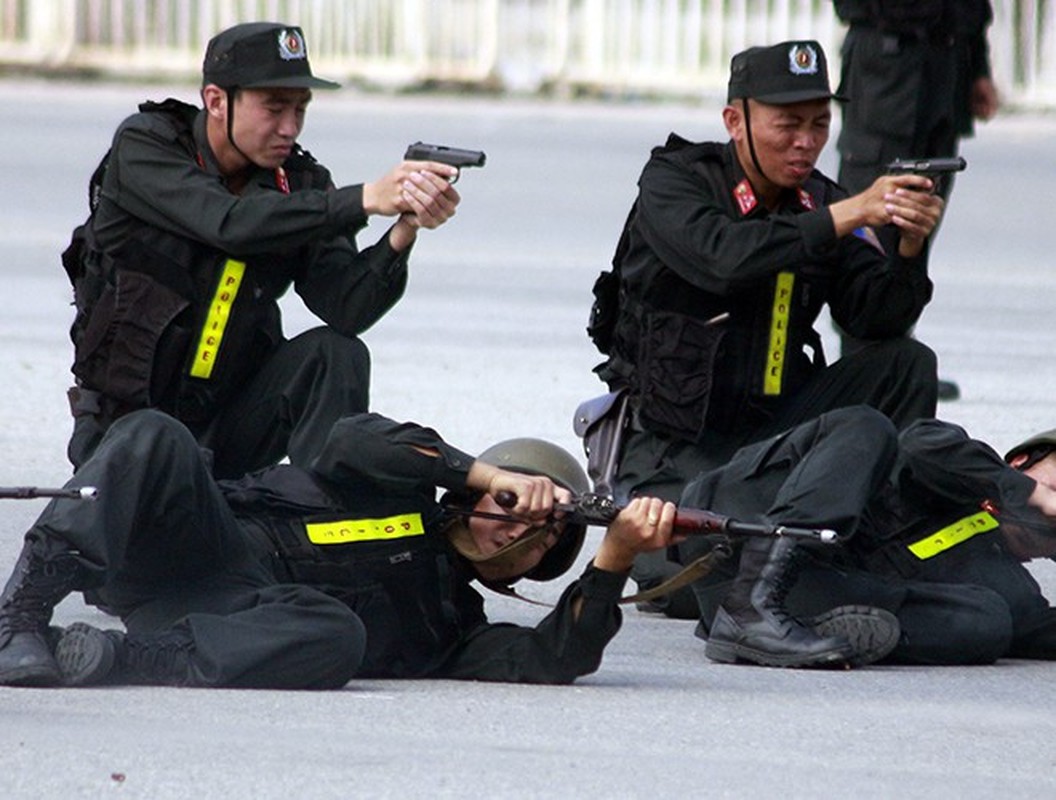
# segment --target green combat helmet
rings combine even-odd
[[[1056,449],[1056,429],[1052,429],[1045,432],[1037,434],[1027,439],[1008,451],[1004,457],[1006,462],[1010,462],[1015,456],[1023,454],[1030,455],[1034,450],[1044,449],[1050,452]],[[1032,462],[1036,462],[1042,455],[1031,459]]]
[[[478,457],[481,461],[512,472],[546,476],[576,496],[590,491],[590,482],[583,468],[573,456],[561,447],[540,439],[524,437],[506,440],[488,448]],[[540,563],[523,576],[531,580],[546,581],[559,577],[569,569],[580,552],[586,534],[586,525],[567,525],[557,543],[547,551]]]

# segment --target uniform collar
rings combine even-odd
[[[226,185],[226,180],[221,173],[217,159],[209,143],[206,131],[207,112],[203,108],[195,119],[193,129],[195,144],[197,148],[196,160],[201,168],[208,174],[218,176]],[[279,177],[280,171],[265,169],[253,165],[252,171],[246,183],[246,190],[259,185],[277,188],[285,193],[289,192],[288,181],[284,186],[280,184],[286,179]]]
[[[766,211],[739,162],[733,142],[727,144],[727,150],[732,178],[731,194],[734,204],[743,218],[755,213],[762,213]],[[787,189],[782,191],[776,211],[788,210],[794,213],[815,210],[817,206],[811,194],[802,186],[795,189]]]

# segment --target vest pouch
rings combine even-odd
[[[117,270],[114,283],[107,285],[92,312],[82,338],[76,347],[74,372],[87,388],[99,391],[113,399],[133,407],[161,406],[166,394],[181,374],[192,333],[178,317],[190,306],[188,300],[144,273],[131,270]]]
[[[308,584],[343,602],[362,619],[368,634],[367,655],[359,675],[363,677],[419,677],[434,669],[459,639],[458,615],[454,608],[452,568],[446,549],[433,529],[432,510],[420,513],[421,502],[365,497],[363,504],[353,503],[357,510],[290,516],[273,511],[276,497],[295,497],[314,506],[311,490],[288,482],[300,474],[294,470],[271,470],[262,474],[284,481],[268,484],[273,491],[240,494],[254,506],[251,514],[244,503],[235,503],[241,523],[281,566],[274,574],[279,581]],[[407,535],[394,535],[392,529],[407,525]],[[224,482],[225,496],[231,497],[229,489],[238,483]]]
[[[452,602],[447,558],[434,547],[430,537],[414,537],[403,541],[315,547],[312,560],[286,557],[287,568],[294,581],[307,583],[342,601],[359,616],[367,630],[369,644],[359,677],[419,677],[434,669],[460,637]]]
[[[692,441],[698,439],[703,432],[713,385],[716,357],[726,331],[722,325],[711,324],[683,315],[665,311],[653,311],[646,316],[643,326],[643,337],[639,345],[639,364],[636,376],[639,401],[638,420],[646,429],[670,433]]]
[[[589,337],[601,354],[610,354],[619,310],[619,274],[612,270],[601,272],[595,282],[592,290],[594,298],[586,330]]]

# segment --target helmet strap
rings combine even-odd
[[[508,564],[512,566],[522,554],[550,535],[555,534],[559,535],[559,531],[549,524],[529,528],[513,541],[509,542],[491,554],[483,554],[474,540],[467,524],[461,519],[457,519],[447,530],[448,537],[458,553],[474,564],[483,564],[499,568]]]

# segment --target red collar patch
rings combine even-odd
[[[275,169],[275,179],[277,188],[284,194],[290,194],[290,187],[287,175],[285,170],[281,165]]]
[[[806,190],[800,187],[797,190],[799,201],[802,207],[808,211],[812,211],[816,208],[815,203],[811,195]]]
[[[745,178],[735,186],[732,193],[743,217],[748,214],[758,205],[758,201],[756,197],[749,181]]]

